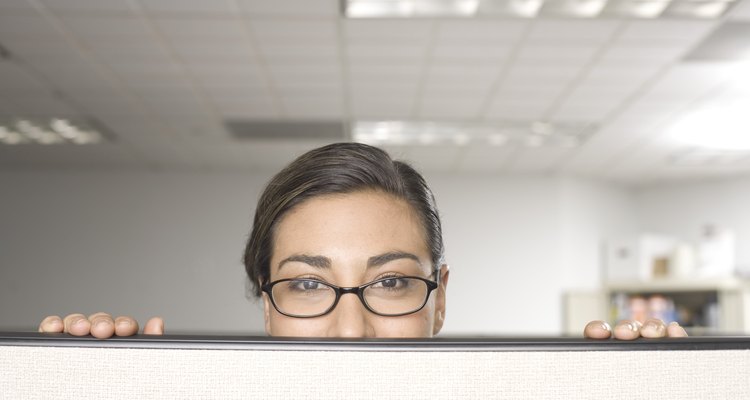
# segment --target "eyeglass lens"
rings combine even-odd
[[[364,299],[371,310],[378,314],[387,315],[407,314],[415,311],[422,307],[429,292],[428,285],[420,279],[405,277],[395,277],[377,281],[365,287],[363,294]],[[276,307],[283,313],[295,316],[313,316],[325,313],[333,306],[336,300],[336,292],[334,288],[318,281],[305,279],[298,279],[280,282],[274,285],[271,292]]]

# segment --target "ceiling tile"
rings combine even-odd
[[[135,117],[131,115],[141,114],[145,111],[140,104],[135,102],[135,100],[129,97],[117,94],[109,96],[94,96],[90,95],[82,96],[78,96],[74,94],[70,96],[82,110],[92,116],[96,116],[98,119],[105,115],[127,115],[131,118],[138,119]]]
[[[190,64],[188,68],[192,76],[202,85],[208,87],[229,87],[237,85],[242,86],[264,86],[266,83],[260,68],[253,63],[232,63],[218,64]]]
[[[119,39],[124,37],[135,38],[142,40],[154,40],[150,33],[150,29],[143,19],[139,17],[126,15],[102,16],[94,16],[88,15],[84,16],[72,14],[65,14],[59,17],[69,31],[79,38],[93,39],[93,41],[107,39]]]
[[[597,19],[587,20],[573,19],[569,20],[559,19],[541,19],[535,21],[527,38],[528,42],[535,45],[546,44],[561,44],[566,43],[584,45],[591,45],[602,44],[608,41],[615,33],[621,22],[614,20]]]
[[[349,74],[352,82],[367,82],[406,81],[419,81],[419,77],[421,69],[416,66],[410,65],[376,65],[366,66],[352,65]]]
[[[79,114],[75,108],[73,108],[63,100],[48,95],[40,96],[24,95],[26,96],[16,96],[9,100],[17,110],[26,116],[75,116]]]
[[[338,47],[334,45],[314,45],[298,43],[299,44],[267,44],[261,45],[261,52],[263,57],[271,63],[323,63],[330,64],[338,61]]]
[[[384,65],[388,65],[408,63],[414,64],[423,62],[427,53],[424,45],[405,44],[396,44],[392,45],[384,44],[377,44],[355,45],[350,44],[346,49],[347,54],[352,63],[357,64],[370,64],[375,63]]]
[[[359,98],[355,96],[352,97],[352,113],[355,118],[367,119],[368,118],[406,118],[410,117],[414,102],[413,98],[409,98],[404,96],[393,95],[393,96],[376,97],[370,96]]]
[[[436,38],[436,42],[440,44],[451,43],[471,43],[514,44],[520,39],[530,24],[528,21],[522,20],[499,19],[483,20],[471,19],[473,20],[445,20],[440,22]]]
[[[32,4],[25,0],[5,0],[2,2],[0,2],[0,11],[7,12],[22,12],[35,13],[36,10]]]
[[[270,16],[293,16],[316,17],[338,17],[340,4],[338,0],[276,0],[272,1],[262,0],[237,0],[241,8],[245,10],[253,17]]]
[[[56,11],[74,12],[79,14],[84,13],[99,13],[104,12],[121,13],[128,13],[134,10],[130,2],[119,0],[39,0],[45,7],[51,10]]]
[[[247,40],[242,41],[204,42],[176,41],[171,44],[180,58],[190,65],[207,65],[240,64],[246,63],[251,64],[255,61],[255,52]]]
[[[435,23],[431,21],[421,20],[381,20],[377,19],[367,20],[365,19],[355,20],[348,19],[344,21],[344,37],[349,44],[377,44],[386,45],[390,44],[413,45],[426,45],[432,35]]]
[[[283,88],[288,87],[315,85],[334,86],[339,87],[343,85],[342,72],[338,64],[282,64],[277,63],[269,65],[269,71],[277,87]]]
[[[248,38],[246,29],[243,22],[238,18],[179,18],[159,17],[154,19],[159,30],[166,36],[172,40],[177,41],[242,41]]]
[[[175,62],[168,62],[166,63],[114,63],[109,65],[109,68],[121,78],[125,82],[135,82],[170,81],[177,79],[184,80],[184,72]]]
[[[298,97],[314,96],[319,97],[328,97],[343,96],[343,88],[339,83],[331,84],[321,84],[314,82],[310,83],[291,85],[276,85],[276,90],[281,96],[293,98]]]
[[[214,102],[220,115],[227,118],[277,118],[280,116],[276,105],[270,98],[258,100],[249,100],[240,101],[229,99],[216,99]]]
[[[304,97],[296,96],[282,99],[283,106],[285,111],[285,115],[289,118],[314,118],[339,119],[343,117],[343,104],[340,98],[331,98],[315,96],[316,97]]]
[[[718,22],[711,20],[704,21],[696,20],[679,20],[657,19],[655,20],[634,20],[625,25],[624,29],[618,37],[618,43],[629,42],[636,44],[678,43],[693,43],[701,39],[718,26]]]
[[[497,78],[502,69],[501,65],[488,65],[484,64],[474,65],[466,65],[451,63],[442,63],[429,66],[427,70],[427,80],[432,82],[445,81],[462,81],[466,80],[486,82],[490,82]]]
[[[602,63],[630,63],[635,62],[657,64],[661,64],[676,61],[690,50],[682,46],[668,46],[630,45],[615,45],[608,48],[601,56],[599,60]]]
[[[396,99],[413,99],[417,91],[417,82],[413,81],[401,81],[403,82],[388,81],[381,83],[375,81],[371,82],[359,80],[352,83],[350,89],[353,100],[360,101],[366,101],[370,98],[377,98],[381,99],[390,97]]]
[[[228,102],[251,101],[267,100],[271,97],[270,93],[265,87],[239,86],[234,86],[230,87],[205,87],[203,91],[214,103],[228,101]]]
[[[16,106],[12,104],[2,96],[0,96],[0,116],[2,117],[15,116],[20,115],[20,110]]]
[[[157,42],[140,40],[142,41],[120,41],[115,45],[98,41],[92,41],[86,45],[96,58],[108,64],[134,63],[168,64],[173,61],[167,50]]]
[[[567,102],[560,105],[550,117],[556,121],[572,121],[595,122],[602,121],[617,105],[610,102],[604,102],[597,104],[581,104],[567,103]]]
[[[740,1],[736,2],[734,6],[728,15],[728,19],[737,20],[750,21],[750,2],[746,1]]]
[[[506,82],[532,82],[536,84],[543,85],[549,84],[550,85],[564,84],[571,81],[581,72],[581,68],[577,67],[563,66],[522,65],[516,63],[508,72],[505,78]]]
[[[233,0],[213,0],[209,1],[201,0],[138,0],[146,10],[155,14],[170,13],[177,13],[182,14],[186,13],[207,14],[233,14],[238,11]]]
[[[0,93],[3,93],[3,97],[6,96],[10,97],[15,94],[21,95],[25,93],[38,94],[50,94],[50,90],[47,85],[37,79],[24,68],[12,62],[0,62]]]
[[[10,39],[43,40],[47,40],[51,38],[57,38],[61,34],[60,30],[51,23],[50,20],[39,14],[29,15],[13,15],[4,13],[0,15],[0,36],[3,40]]]
[[[523,121],[544,119],[546,110],[549,108],[547,104],[522,104],[506,104],[493,102],[486,112],[486,117],[492,119],[515,120]]]
[[[656,75],[659,72],[659,68],[651,65],[645,66],[624,65],[616,64],[599,64],[590,69],[580,83],[595,86],[617,86],[634,87],[640,85]]]
[[[485,64],[502,65],[509,57],[512,50],[511,46],[495,46],[485,45],[467,44],[465,45],[436,45],[432,50],[430,62],[438,64],[449,62],[462,62],[470,64]]]
[[[481,97],[440,97],[424,96],[418,108],[417,116],[422,118],[445,119],[468,119],[476,117],[479,113],[483,98]]]
[[[154,115],[163,116],[167,119],[175,116],[206,113],[206,105],[194,96],[192,95],[179,98],[165,96],[156,98],[148,97],[142,98],[142,100],[145,105]]]
[[[636,88],[620,87],[616,87],[579,85],[569,93],[565,99],[565,103],[569,105],[583,106],[590,105],[599,105],[603,104],[610,105],[619,104],[633,94]]]
[[[581,67],[590,62],[599,49],[599,46],[590,45],[568,46],[532,45],[527,45],[520,48],[516,57],[516,62],[527,65],[552,63],[555,65]]]
[[[253,34],[261,43],[270,44],[277,44],[275,43],[287,44],[294,43],[301,40],[306,42],[336,44],[338,40],[338,32],[335,21],[329,20],[309,20],[287,19],[271,19],[265,18],[263,19],[253,20],[251,24]]]
[[[495,106],[500,107],[504,105],[534,105],[547,107],[561,94],[565,87],[564,85],[538,85],[531,87],[516,87],[504,86],[496,94],[494,100]]]
[[[114,144],[99,144],[95,146],[77,146],[73,145],[57,146],[0,146],[0,166],[11,167],[29,168],[70,169],[101,170],[105,168],[137,168],[142,166],[140,160],[133,156],[129,148]]]

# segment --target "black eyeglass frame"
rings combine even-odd
[[[363,285],[356,287],[342,287],[315,279],[303,278],[293,278],[283,279],[267,283],[261,287],[261,291],[266,293],[275,309],[283,315],[295,318],[313,318],[323,316],[333,311],[337,305],[342,295],[347,294],[356,294],[360,301],[367,310],[372,313],[380,316],[395,317],[407,315],[415,313],[424,308],[432,292],[439,287],[440,270],[435,270],[436,281],[416,276],[402,276],[388,277],[369,282]],[[364,297],[364,290],[373,285],[384,281],[408,278],[420,280],[426,284],[428,289],[423,302],[417,309],[408,312],[395,314],[385,314],[377,312],[370,307]],[[272,288],[277,284],[290,281],[301,281],[314,282],[322,284],[333,289],[336,295],[335,299],[332,305],[322,313],[308,316],[303,316],[286,313],[279,309],[272,294]]]

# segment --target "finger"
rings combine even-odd
[[[688,335],[684,328],[681,326],[676,322],[671,322],[667,327],[667,336],[670,337],[688,337]]]
[[[623,320],[618,323],[615,327],[614,332],[614,338],[621,340],[632,340],[637,339],[640,335],[640,330],[641,326],[640,322],[636,321],[627,320]]]
[[[46,316],[42,321],[39,326],[38,331],[44,333],[59,333],[63,332],[64,328],[63,320],[58,316]]]
[[[137,334],[139,328],[138,324],[136,320],[130,317],[124,316],[119,316],[115,321],[115,334],[118,336],[131,336]]]
[[[153,317],[147,321],[146,325],[145,325],[143,333],[149,335],[164,335],[164,322],[162,318],[158,317]]]
[[[610,338],[611,334],[611,328],[609,324],[603,321],[595,320],[597,321],[592,321],[587,324],[584,330],[584,337],[594,339],[606,339]]]
[[[64,328],[64,332],[76,336],[84,336],[89,334],[91,325],[87,318],[82,314],[68,314],[63,320]]]
[[[665,324],[662,320],[658,319],[648,319],[641,328],[640,333],[641,336],[647,338],[664,338],[667,334],[667,328]]]
[[[99,312],[89,316],[88,319],[91,324],[90,331],[91,335],[97,338],[103,339],[111,337],[114,334],[115,328],[114,322],[110,314]]]

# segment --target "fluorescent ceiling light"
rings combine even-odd
[[[412,17],[449,17],[453,16],[460,17],[472,16],[476,13],[481,0],[361,0],[349,0],[345,2],[345,15],[352,18]]]
[[[668,11],[669,16],[705,19],[714,19],[720,17],[727,11],[730,5],[735,0],[722,0],[702,1],[686,1],[674,2]]]
[[[391,145],[395,146],[412,145],[419,146],[442,145],[454,145],[461,146],[473,144],[497,146],[514,145],[526,147],[539,147],[543,146],[571,148],[580,145],[593,132],[594,127],[588,124],[556,124],[538,121],[521,122],[471,123],[420,121],[357,121],[352,126],[352,140],[375,145]]]
[[[722,17],[737,0],[344,0],[343,11],[345,16],[351,18],[422,18],[439,17],[468,18],[472,17],[549,18],[571,17],[576,18],[617,17],[636,18],[651,18],[666,17],[712,19]]]
[[[684,116],[668,129],[668,137],[672,140],[684,145],[705,149],[734,151],[741,150],[750,150],[750,115],[747,111],[750,107],[747,101],[738,101],[728,104],[718,104],[697,110]]]
[[[607,0],[562,0],[558,1],[548,1],[542,9],[542,14],[559,17],[590,18],[598,16],[602,11],[607,3]]]
[[[659,17],[670,4],[672,0],[622,0],[613,4],[610,1],[609,9],[604,12],[608,15],[621,16],[625,17],[650,19]]]
[[[20,119],[4,124],[0,124],[0,144],[12,145],[23,144],[35,144],[48,145],[72,143],[81,145],[88,144],[95,144],[100,142],[104,139],[101,134],[95,130],[88,127],[84,123],[80,122],[74,123],[66,119],[55,118],[50,121],[45,121],[26,119]]]

